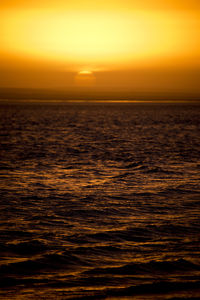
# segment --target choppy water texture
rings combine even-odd
[[[196,299],[200,296],[199,230],[200,226],[199,213],[200,191],[200,147],[199,138],[200,106],[188,104],[69,104],[38,104],[1,104],[1,157],[0,232],[1,236],[0,249],[1,262],[0,269],[0,298],[5,299],[77,299],[81,298],[106,299]]]

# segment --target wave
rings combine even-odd
[[[6,262],[0,266],[0,274],[3,275],[12,275],[10,274],[24,275],[28,274],[29,275],[34,274],[40,272],[53,272],[57,270],[71,270],[81,265],[88,265],[86,262],[82,261],[75,255],[65,252],[66,253],[56,254],[47,254],[40,258],[34,259],[27,259],[23,261],[11,263],[6,263]]]
[[[199,290],[199,287],[200,281],[192,282],[175,282],[159,281],[161,282],[157,282],[150,284],[142,284],[137,286],[133,286],[126,288],[120,288],[112,289],[108,290],[100,295],[102,296],[106,296],[106,297],[110,296],[115,297],[113,296],[119,297],[139,295],[150,295],[155,294],[166,295],[173,292],[190,291],[195,290]]]
[[[172,274],[170,273],[187,272],[200,271],[200,265],[196,264],[193,263],[183,259],[178,259],[180,260],[172,261],[152,261],[145,263],[132,263],[124,265],[120,267],[99,268],[86,271],[86,274],[98,275],[103,274],[124,275],[149,274],[153,274],[154,272],[157,274],[163,273],[167,273]]]
[[[2,175],[0,196],[1,228],[0,254],[1,258],[0,273],[0,284],[2,288],[8,287],[1,299],[24,296],[30,295],[30,299],[48,299],[52,292],[52,299],[85,298],[112,298],[140,295],[145,295],[162,293],[161,298],[170,291],[175,291],[174,297],[183,292],[193,295],[199,283],[200,267],[198,263],[199,255],[199,137],[198,127],[199,119],[199,109],[195,106],[167,106],[163,105],[143,106],[113,104],[108,106],[79,104],[63,105],[17,105],[13,105],[0,111],[2,127],[2,148],[0,160],[2,167]]]

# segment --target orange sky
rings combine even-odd
[[[68,90],[80,90],[84,87],[95,91],[104,90],[127,90],[142,94],[150,92],[155,93],[175,92],[181,95],[185,93],[200,95],[200,90],[198,81],[200,72],[200,44],[199,40],[200,32],[200,6],[199,1],[174,0],[162,1],[153,0],[135,1],[124,0],[104,1],[75,0],[71,1],[57,0],[36,0],[32,1],[14,0],[0,1],[0,26],[1,30],[0,39],[1,48],[0,53],[0,87],[45,88],[56,88]]]

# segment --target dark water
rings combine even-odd
[[[199,141],[200,105],[176,104],[55,104],[1,104],[1,147],[0,254],[1,259],[0,272],[1,299],[131,299],[197,299],[200,295],[200,263],[199,259],[200,225],[199,213],[200,193],[200,145]]]

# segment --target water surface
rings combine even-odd
[[[136,104],[124,103],[101,104],[28,103],[5,104],[0,105],[1,141],[0,224],[0,270],[1,284],[0,298],[5,299],[80,299],[85,297],[93,299],[169,299],[197,299],[200,293],[199,231],[200,227],[199,212],[200,188],[200,145],[199,140],[200,106],[192,104]]]

